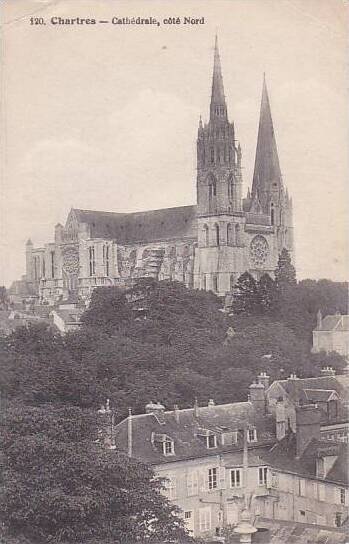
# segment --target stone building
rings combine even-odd
[[[264,77],[252,189],[248,191],[246,199],[242,197],[242,153],[233,122],[229,121],[224,91],[220,58],[216,37],[209,121],[204,124],[200,118],[197,140],[197,205],[132,213],[119,213],[71,209],[64,227],[56,224],[53,242],[37,249],[29,239],[26,246],[26,260],[25,291],[51,304],[62,298],[77,294],[87,300],[95,287],[106,285],[122,285],[139,276],[152,276],[184,282],[187,286],[214,291],[220,296],[230,292],[237,278],[247,270],[257,278],[266,273],[272,275],[280,252],[285,247],[293,254],[292,202],[282,180],[267,88]]]
[[[280,427],[279,432],[284,433],[283,423],[278,424],[278,419],[282,410],[281,421],[287,421],[289,428],[296,432],[296,417],[297,407],[309,403],[317,404],[320,415],[320,436],[324,439],[336,442],[349,442],[349,377],[348,373],[335,376],[335,371],[330,367],[325,367],[321,372],[322,376],[310,378],[299,378],[294,374],[284,380],[276,380],[266,389],[267,400],[270,412],[274,414],[278,426]]]
[[[313,332],[313,347],[312,351],[316,353],[324,350],[327,353],[334,351],[346,357],[349,356],[349,315],[342,315],[338,313],[334,315],[328,315],[323,318],[320,309],[317,315],[317,326]]]
[[[220,534],[224,527],[237,525],[242,518],[242,513],[247,507],[254,520],[280,520],[312,524],[328,528],[342,525],[348,517],[348,482],[347,463],[348,444],[330,442],[321,437],[321,412],[316,404],[312,403],[297,406],[295,432],[288,423],[286,410],[280,400],[277,416],[269,406],[267,393],[262,374],[257,384],[251,384],[249,401],[216,406],[211,399],[207,406],[199,407],[196,402],[194,408],[168,411],[161,404],[153,403],[146,405],[146,414],[130,416],[115,427],[115,448],[123,450],[131,456],[151,465],[158,476],[166,479],[164,494],[179,507],[188,529],[194,536],[207,537]]]

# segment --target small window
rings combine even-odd
[[[166,492],[169,499],[172,500],[176,498],[176,478],[173,476],[168,476],[166,481],[165,486]]]
[[[216,245],[219,246],[220,244],[220,230],[218,225],[215,225],[216,239]]]
[[[232,469],[230,473],[231,475],[231,488],[240,487],[241,487],[242,477],[242,472],[240,468],[236,469]]]
[[[249,429],[248,431],[247,438],[248,442],[256,442],[257,440],[257,433],[256,429]]]
[[[341,488],[340,491],[340,503],[343,505],[347,504],[346,503],[346,490],[343,488]]]
[[[164,455],[174,455],[174,443],[172,440],[166,439],[166,440],[163,444],[163,449]]]
[[[259,467],[258,474],[258,482],[260,486],[263,486],[267,484],[268,467]]]
[[[192,515],[192,511],[185,511],[184,516],[185,519],[191,519]]]
[[[302,479],[299,479],[299,495],[302,496],[306,496],[306,481]]]
[[[211,528],[211,511],[210,507],[199,508],[199,528],[200,532],[206,532],[210,530]]]
[[[208,470],[208,488],[209,490],[216,489],[218,486],[218,474],[217,476],[218,469],[216,468],[212,468]]]
[[[304,510],[300,510],[300,514],[301,516],[305,516],[305,511]]]
[[[198,494],[198,475],[197,471],[192,471],[187,474],[187,493],[188,497],[190,496],[194,496]]]
[[[218,280],[217,276],[213,276],[213,288],[214,292],[218,292]]]
[[[216,448],[217,446],[216,435],[212,434],[211,433],[208,437],[207,435],[207,448],[209,449]]]

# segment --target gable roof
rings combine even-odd
[[[331,400],[338,400],[339,396],[335,390],[315,389],[304,389],[305,400],[311,402],[309,403],[323,402],[327,402]]]
[[[153,414],[148,414],[132,416],[132,438],[133,456],[147,463],[158,464],[211,455],[216,455],[221,452],[230,451],[240,451],[243,447],[243,439],[240,435],[236,444],[230,445],[223,445],[219,439],[216,448],[207,449],[205,439],[199,434],[204,430],[210,431],[218,435],[238,430],[244,429],[246,425],[252,428],[257,428],[258,445],[269,444],[275,440],[275,433],[273,420],[271,416],[262,414],[249,401],[237,403],[198,408],[198,414],[196,418],[194,409],[184,409],[179,411],[179,422],[177,422],[175,411],[164,412],[162,416],[158,417]],[[164,456],[152,443],[152,434],[167,434],[174,442],[175,454],[168,457]],[[122,449],[126,450],[128,434],[127,427],[127,418],[116,426],[115,433],[116,444]]]
[[[335,330],[338,331],[349,331],[349,315],[341,315],[327,315],[321,320],[321,324],[314,329],[316,331],[331,331]]]
[[[88,224],[90,228],[90,237],[95,238],[113,239],[122,244],[152,242],[182,238],[191,239],[196,239],[196,206],[186,206],[130,213],[121,213],[75,209],[71,210],[75,215],[78,222]]]
[[[305,395],[304,390],[327,390],[336,391],[340,399],[343,401],[349,400],[349,375],[335,375],[333,376],[323,376],[311,378],[303,378],[279,380],[273,382],[270,387],[271,388],[277,384],[277,385],[281,386],[291,399],[293,401],[297,403],[303,400]]]
[[[298,458],[296,455],[296,434],[290,433],[267,452],[263,454],[264,461],[274,468],[283,471],[292,472],[305,477],[316,477],[316,459],[326,454],[326,448],[330,450],[332,456],[334,449],[337,458],[332,468],[323,480],[332,482],[347,486],[349,483],[349,477],[347,469],[348,449],[348,445],[343,443],[337,443],[313,439],[308,445],[302,455]]]

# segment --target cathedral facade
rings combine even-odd
[[[101,212],[71,209],[65,225],[55,225],[54,241],[40,248],[35,248],[29,239],[26,245],[26,273],[23,279],[28,294],[37,295],[40,301],[51,304],[75,294],[86,301],[97,286],[128,285],[133,279],[147,276],[184,282],[188,287],[210,290],[221,296],[230,292],[239,276],[247,270],[257,279],[266,272],[272,276],[281,250],[285,247],[293,254],[292,202],[283,184],[265,78],[263,84],[259,126],[252,188],[243,199],[242,192],[242,152],[235,133],[234,123],[229,121],[224,91],[220,58],[216,37],[209,121],[204,124],[200,118],[197,141],[197,205],[132,213]]]

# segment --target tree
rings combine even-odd
[[[54,542],[94,544],[148,542],[190,542],[183,527],[183,523],[176,510],[161,493],[163,483],[155,478],[150,468],[118,451],[107,449],[100,444],[96,414],[75,408],[45,406],[40,408],[17,406],[10,408],[1,422],[1,451],[3,467],[2,476],[2,492],[0,496],[0,522],[7,536],[27,539],[31,544]]]
[[[276,288],[275,281],[267,274],[263,274],[259,281],[257,286],[258,296],[260,307],[262,313],[267,313],[274,308],[276,300]]]
[[[290,286],[296,285],[296,272],[295,268],[292,264],[290,255],[289,251],[285,248],[283,248],[279,256],[278,263],[275,272],[275,279],[277,287],[280,291]]]
[[[259,301],[257,286],[256,282],[252,276],[252,275],[245,271],[238,279],[234,288],[232,304],[232,309],[234,314],[244,314],[249,315],[253,314],[258,313],[260,308]]]

